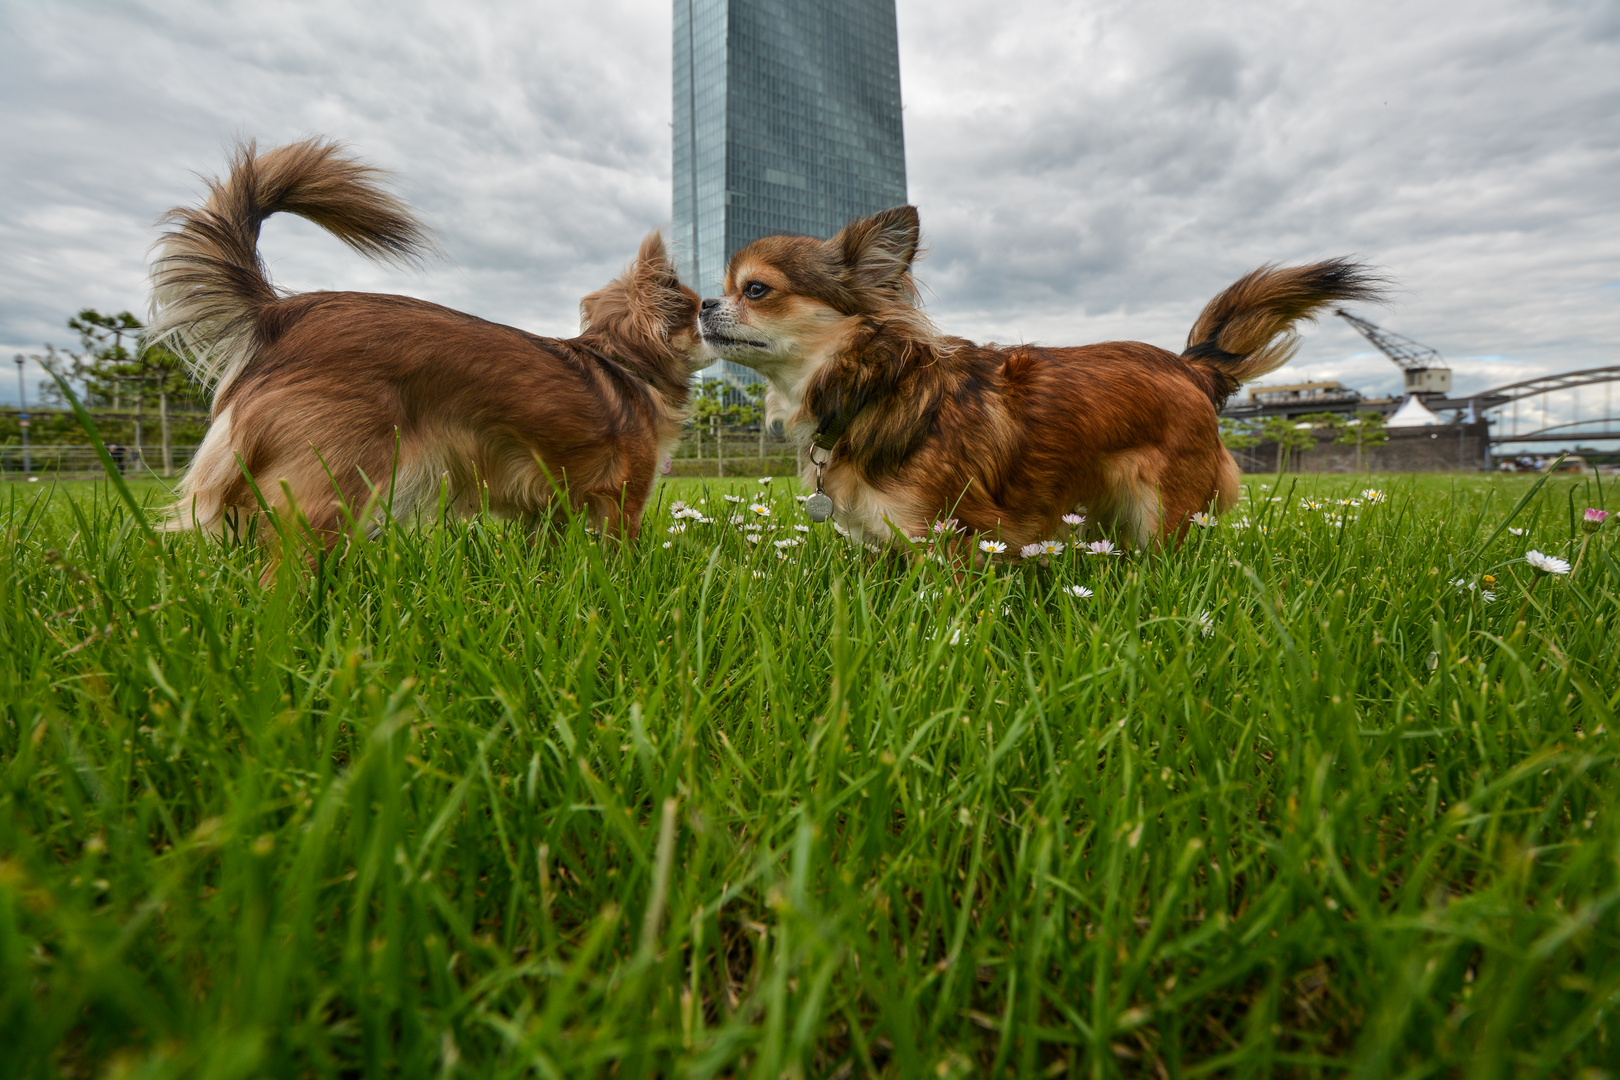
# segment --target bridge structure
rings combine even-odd
[[[1591,442],[1620,439],[1620,412],[1616,411],[1614,387],[1620,380],[1620,364],[1551,375],[1501,386],[1474,396],[1471,400],[1479,403],[1478,415],[1491,421],[1490,442],[1494,444]]]

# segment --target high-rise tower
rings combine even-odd
[[[672,245],[683,278],[704,296],[718,295],[729,256],[758,237],[782,233],[828,238],[849,220],[907,201],[894,0],[674,0],[674,194]]]

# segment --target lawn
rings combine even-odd
[[[1620,573],[1612,523],[1586,543],[1580,511],[1617,500],[1593,478],[1251,478],[1239,508],[1169,553],[1063,554],[985,573],[859,551],[799,514],[790,479],[664,484],[640,543],[622,551],[581,526],[533,544],[508,522],[401,525],[261,588],[262,551],[190,535],[152,540],[107,484],[0,487],[0,1057],[14,1077],[1149,1076],[1607,1076],[1620,1055],[1620,842],[1615,769]],[[1579,563],[1573,575],[1541,575],[1522,560],[1530,547]],[[671,532],[675,497],[715,520]],[[765,525],[758,543],[727,519],[736,513]]]

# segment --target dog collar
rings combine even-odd
[[[834,512],[834,504],[823,488],[822,473],[824,466],[828,463],[833,448],[859,415],[860,409],[853,414],[836,413],[819,427],[811,438],[810,462],[815,466],[816,490],[803,504],[807,515],[814,521],[820,523],[831,517]],[[814,453],[819,449],[828,456],[818,461]]]

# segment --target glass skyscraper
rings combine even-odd
[[[704,296],[719,295],[727,259],[750,241],[779,232],[828,238],[851,219],[907,202],[894,0],[674,0],[673,251],[683,279]]]

